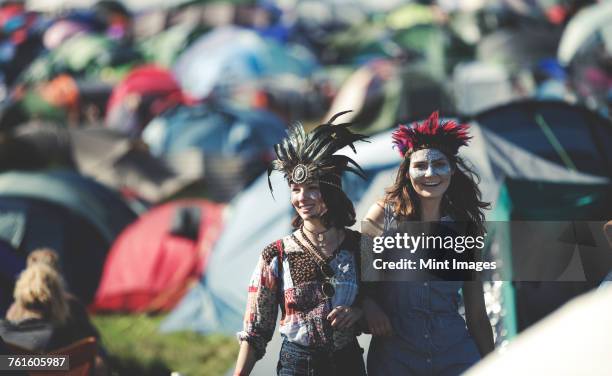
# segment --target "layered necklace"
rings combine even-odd
[[[300,232],[301,236],[315,253],[319,258],[326,262],[333,258],[335,251],[335,249],[328,255],[322,250],[326,249],[324,248],[327,244],[324,239],[323,241],[317,241],[318,246],[314,244],[304,231],[305,227],[302,225],[300,228]],[[339,244],[338,245],[331,243],[330,246],[334,246],[333,248],[338,248]],[[324,232],[328,232],[332,229],[329,229]],[[333,247],[328,247],[329,249]]]
[[[310,239],[308,239],[304,233],[304,230],[310,234],[312,234],[316,240],[316,244],[319,249],[323,249],[327,246],[327,242],[326,235],[328,233],[332,230],[332,228],[319,232],[317,232],[310,230],[303,225],[302,225],[300,229],[302,236],[310,241]]]

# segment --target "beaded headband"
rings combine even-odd
[[[307,135],[301,123],[290,125],[285,139],[274,147],[277,159],[273,161],[268,169],[268,182],[271,192],[272,187],[269,179],[271,172],[275,170],[283,173],[289,184],[294,183],[300,184],[316,182],[333,186],[341,190],[341,186],[334,181],[339,180],[342,173],[346,171],[352,172],[365,179],[365,174],[359,165],[351,158],[347,156],[334,154],[339,150],[348,146],[355,152],[354,142],[361,141],[366,141],[366,136],[352,132],[348,129],[352,123],[332,124],[338,117],[351,111],[345,111],[336,114],[326,123],[318,126]]]

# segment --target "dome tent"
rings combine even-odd
[[[203,200],[188,199],[170,202],[154,207],[125,229],[114,243],[105,262],[101,280],[94,302],[90,308],[99,311],[121,311],[134,312],[164,310],[172,308],[186,290],[191,281],[198,279],[206,269],[206,263],[213,245],[221,231],[223,205]]]
[[[136,215],[116,193],[97,183],[76,173],[68,171],[55,171],[51,172],[11,172],[0,174],[0,237],[18,251],[23,260],[31,250],[41,247],[51,247],[59,253],[60,261],[68,287],[73,293],[85,302],[91,301],[98,285],[104,259],[111,243],[127,224],[136,219]]]

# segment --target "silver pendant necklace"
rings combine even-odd
[[[332,229],[328,229],[324,231],[318,233],[313,231],[306,228],[306,225],[302,227],[309,233],[313,235],[314,235],[317,245],[318,249],[325,249],[325,248],[327,244],[327,240],[325,234],[329,232]]]

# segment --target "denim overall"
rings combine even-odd
[[[465,320],[457,311],[461,299],[459,292],[463,285],[462,281],[427,281],[425,282],[381,282],[376,292],[375,297],[390,320],[393,330],[393,337],[373,337],[369,349],[367,367],[369,376],[379,376],[437,375],[444,376],[459,375],[479,360],[480,356],[474,341],[467,331]],[[390,207],[385,207],[385,231],[395,225],[395,220]]]

